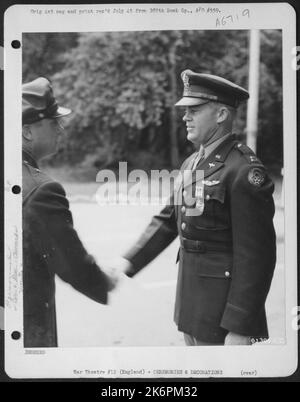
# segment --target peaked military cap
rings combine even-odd
[[[208,74],[196,73],[189,69],[182,72],[181,76],[184,86],[183,97],[174,106],[194,106],[206,103],[209,101],[213,101],[223,103],[233,107],[238,107],[241,102],[246,101],[249,97],[248,91],[230,81],[218,76]]]
[[[49,80],[43,77],[39,77],[33,81],[22,85],[22,124],[30,124],[36,122],[45,118],[57,118],[63,116],[69,115],[71,112],[71,110],[67,108],[59,106],[58,105],[55,98],[53,94],[53,90],[51,84]]]

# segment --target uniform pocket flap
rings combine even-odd
[[[223,265],[225,267],[221,267],[217,265],[209,264],[209,266],[205,264],[206,265],[202,264],[197,267],[197,276],[201,277],[210,278],[226,279],[230,279],[231,277],[232,270],[230,266]]]
[[[204,194],[205,192],[205,197],[206,201],[212,200],[216,200],[222,203],[224,203],[225,197],[225,187],[220,185],[221,184],[213,185],[207,185],[206,183]]]

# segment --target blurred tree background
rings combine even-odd
[[[72,109],[74,113],[66,119],[67,136],[62,141],[60,152],[47,161],[51,165],[69,166],[74,171],[88,172],[94,180],[94,172],[102,168],[117,168],[120,160],[129,162],[131,168],[157,169],[178,167],[183,160],[193,149],[186,139],[185,125],[181,121],[183,111],[172,106],[182,95],[181,71],[187,68],[200,72],[209,73],[222,76],[247,88],[249,68],[249,32],[245,30],[233,31],[197,31],[106,32],[102,33],[23,33],[23,83],[40,76],[46,76],[53,82],[54,90],[60,103]],[[282,91],[282,38],[280,30],[261,30],[260,97],[257,154],[275,175],[281,170],[283,155]],[[239,109],[235,130],[241,140],[245,140],[246,104]]]

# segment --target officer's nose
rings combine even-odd
[[[187,110],[186,108],[185,113],[182,119],[183,119],[184,122],[190,121],[191,120],[191,116],[188,109]]]

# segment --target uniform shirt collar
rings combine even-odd
[[[22,153],[23,160],[26,164],[27,163],[31,166],[35,168],[38,168],[38,164],[37,163],[31,154],[26,151],[23,148]]]
[[[206,159],[218,146],[231,136],[231,132],[229,132],[229,133],[223,136],[212,143],[206,146],[205,147],[205,154],[204,158]]]

